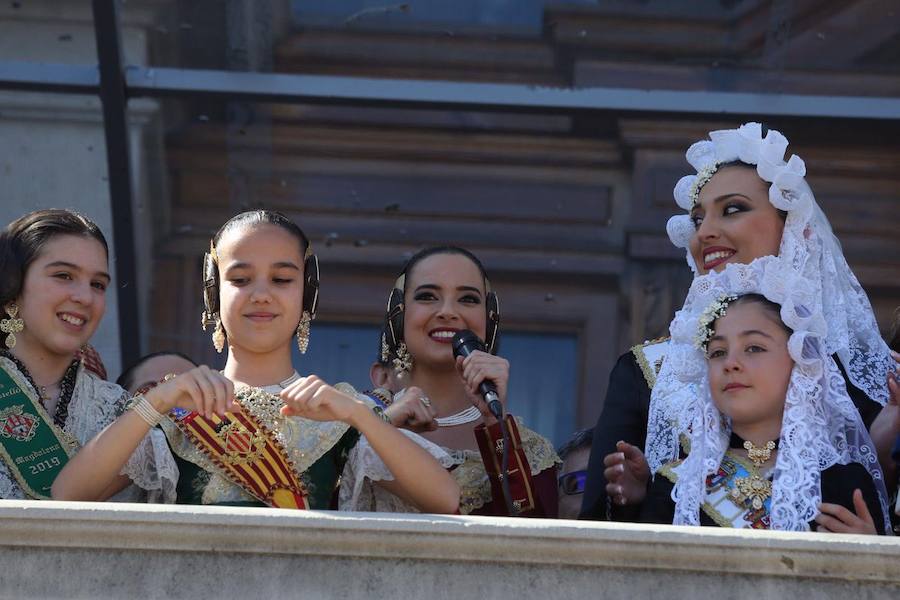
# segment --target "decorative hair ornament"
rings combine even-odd
[[[737,295],[722,295],[709,305],[701,314],[698,319],[698,329],[694,341],[694,346],[706,354],[708,343],[713,334],[713,325],[716,320],[724,316],[730,303],[737,299]]]
[[[215,327],[212,336],[212,340],[217,353],[222,353],[226,343],[226,337],[223,325],[218,315],[215,315]]]
[[[301,354],[305,354],[308,348],[309,342],[311,318],[309,311],[303,310],[296,332],[296,337],[299,350]]]
[[[698,172],[696,177],[690,186],[689,193],[691,210],[695,207],[698,201],[700,191],[717,171],[721,163],[717,162],[714,162],[704,167]]]

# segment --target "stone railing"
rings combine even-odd
[[[466,598],[744,598],[900,598],[900,538],[804,534],[542,520],[447,516],[288,511],[219,507],[0,501],[0,598],[341,598],[426,598],[430,600]]]

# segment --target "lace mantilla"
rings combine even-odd
[[[118,385],[100,379],[80,365],[75,379],[75,383],[63,430],[77,441],[80,446],[85,444],[123,413],[130,395]],[[123,468],[121,474],[128,476],[134,483],[110,499],[114,501],[174,502],[178,473],[178,469],[161,433],[152,430],[140,443]],[[0,499],[22,499],[26,497],[5,464],[0,463]],[[5,369],[18,371],[14,363],[8,359],[0,357]]]
[[[786,397],[778,454],[773,481],[771,520],[773,529],[805,530],[817,513],[821,500],[820,473],[832,465],[856,462],[867,468],[879,493],[887,523],[887,495],[874,447],[858,412],[848,394],[842,376],[824,340],[828,327],[819,308],[821,297],[815,291],[815,284],[797,275],[778,257],[763,257],[747,265],[729,264],[721,273],[713,273],[694,279],[684,308],[676,314],[670,328],[672,336],[669,350],[651,397],[646,456],[652,472],[656,473],[663,465],[678,458],[678,438],[681,433],[690,439],[690,453],[680,466],[672,497],[676,504],[674,524],[698,524],[698,510],[706,498],[706,478],[715,473],[728,446],[732,425],[715,407],[709,390],[706,357],[694,344],[706,307],[723,296],[757,293],[780,305],[782,321],[793,331],[787,347],[794,364]]]
[[[747,123],[738,129],[709,132],[709,139],[694,143],[686,153],[687,160],[698,174],[683,176],[674,189],[676,204],[686,211],[690,211],[693,203],[692,191],[702,188],[701,180],[717,165],[738,160],[757,167],[757,174],[769,184],[769,200],[774,207],[788,213],[778,255],[794,273],[807,279],[811,286],[809,291],[817,297],[817,308],[829,327],[824,338],[825,348],[829,354],[837,354],[850,380],[870,398],[883,406],[889,397],[885,376],[893,367],[888,347],[882,339],[868,298],[846,261],[826,217],[816,202],[812,191],[805,180],[806,170],[804,162],[796,154],[784,161],[788,140],[779,132],[770,129],[764,137],[759,123]],[[689,250],[689,243],[696,230],[688,214],[672,216],[667,225],[667,231],[674,245],[686,249],[687,262],[696,276],[698,269]]]

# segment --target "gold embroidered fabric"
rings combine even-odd
[[[238,390],[236,395],[241,398],[246,409],[250,412],[277,437],[287,452],[296,472],[301,475],[339,441],[349,428],[348,424],[338,421],[319,422],[299,417],[283,417],[279,411],[283,404],[279,398],[258,388],[249,387]],[[233,483],[220,473],[220,469],[199,450],[171,419],[164,419],[160,424],[165,433],[173,452],[183,459],[195,464],[211,474],[210,480],[202,494],[202,504],[210,504],[229,502],[256,502],[255,498]],[[339,383],[332,386],[339,391],[357,399],[371,407],[374,403],[370,398],[356,392],[352,385]]]
[[[670,338],[662,337],[633,346],[631,351],[634,355],[639,366],[644,376],[650,390],[652,390],[656,382],[656,378],[665,357],[665,346]]]
[[[453,450],[445,448],[456,467],[451,473],[461,489],[460,504],[459,509],[461,514],[469,514],[490,503],[492,499],[490,483],[480,453],[472,450]],[[532,475],[536,475],[551,467],[562,463],[549,440],[524,426],[520,418],[515,417],[519,430],[522,448],[528,460]]]

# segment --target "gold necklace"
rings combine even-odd
[[[737,501],[750,500],[752,508],[759,510],[763,507],[764,503],[772,494],[772,482],[762,477],[759,469],[770,459],[772,450],[776,448],[775,441],[770,441],[761,447],[756,447],[751,441],[745,441],[744,446],[754,467],[751,471],[750,477],[735,478],[735,487],[731,492],[732,498]]]

